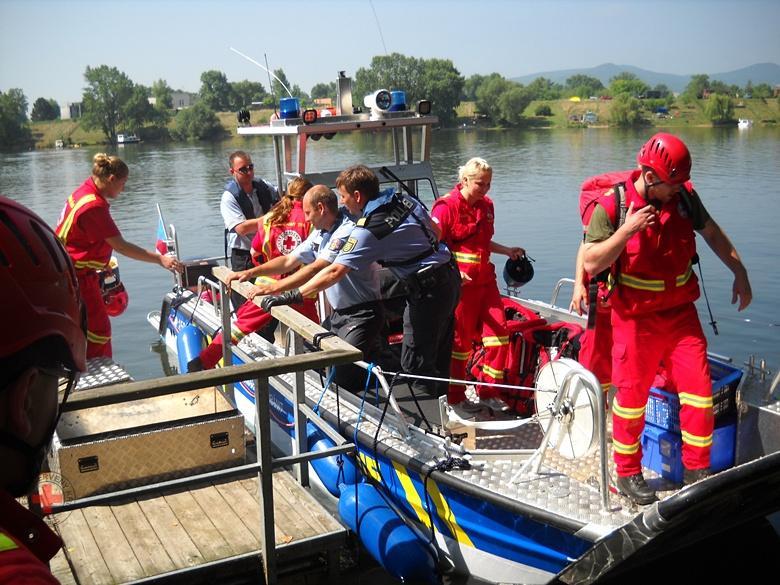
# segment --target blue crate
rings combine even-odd
[[[709,363],[713,389],[713,407],[716,423],[734,412],[736,390],[743,371],[728,364],[709,358]],[[666,430],[680,432],[679,413],[680,407],[678,394],[653,387],[650,391],[645,413],[646,422]]]
[[[642,466],[659,473],[666,479],[678,484],[682,483],[683,475],[682,452],[682,442],[681,435],[653,425],[646,425],[642,439]],[[714,473],[733,466],[735,458],[736,423],[732,422],[715,428],[713,434],[713,445],[711,451],[711,457],[710,470]]]

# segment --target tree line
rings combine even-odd
[[[533,113],[537,116],[553,115],[548,102],[572,97],[613,99],[610,122],[618,127],[646,124],[648,114],[670,107],[676,98],[664,84],[651,87],[631,72],[623,72],[611,78],[607,87],[597,78],[582,74],[572,75],[561,85],[541,76],[525,86],[497,74],[463,76],[448,59],[422,59],[395,53],[373,58],[369,66],[358,70],[355,75],[353,96],[363,96],[379,88],[405,90],[410,108],[419,99],[429,99],[443,127],[455,124],[457,107],[464,101],[474,102],[477,113],[495,125],[514,126],[524,123],[524,112],[532,101],[540,101]],[[172,90],[165,80],[159,79],[150,87],[135,83],[115,66],[86,67],[84,75],[86,85],[82,98],[82,125],[87,129],[99,129],[110,143],[114,143],[118,133],[143,129],[146,135],[177,140],[217,139],[224,131],[215,113],[246,108],[271,107],[289,92],[308,106],[317,98],[336,98],[336,82],[317,83],[308,95],[296,84],[290,84],[282,68],[276,70],[268,92],[262,83],[245,80],[230,83],[224,73],[216,70],[204,71],[200,77],[201,85],[194,106],[178,111],[173,110]],[[708,97],[704,112],[714,124],[733,120],[733,99],[739,97],[770,98],[773,90],[768,84],[747,84],[744,88],[709,79],[706,74],[694,75],[679,99],[686,104]],[[0,93],[0,148],[6,150],[32,145],[32,135],[27,116],[28,101],[21,89],[13,88]],[[56,100],[38,97],[32,105],[31,121],[56,120],[61,114]],[[355,106],[362,106],[362,101],[355,97]]]

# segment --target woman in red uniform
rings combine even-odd
[[[289,184],[286,193],[278,203],[258,221],[258,230],[252,242],[252,259],[259,265],[277,257],[288,254],[310,234],[311,224],[305,218],[302,204],[303,196],[313,185],[303,177],[296,177]],[[251,301],[247,301],[236,311],[236,319],[232,327],[231,341],[235,344],[248,334],[264,328],[270,323],[272,316]],[[222,357],[222,335],[220,332],[200,354],[188,364],[188,372],[214,368]],[[306,299],[302,305],[293,307],[314,322],[319,322],[315,299]],[[283,279],[286,275],[262,276],[258,279]]]
[[[441,230],[441,238],[451,250],[460,270],[462,281],[461,297],[455,312],[455,330],[450,375],[454,379],[465,379],[467,361],[474,341],[481,341],[486,353],[478,380],[485,382],[503,383],[508,343],[505,313],[496,281],[495,267],[490,261],[491,251],[517,259],[525,253],[522,248],[505,246],[494,241],[494,209],[492,200],[487,195],[492,181],[492,169],[486,161],[480,158],[471,158],[459,171],[459,182],[449,194],[437,200],[432,209],[431,216]],[[458,405],[466,411],[476,411],[483,405],[494,411],[506,412],[510,408],[499,396],[499,390],[486,386],[478,386],[477,391],[480,401],[476,404],[466,400],[464,385],[450,384],[448,392],[448,403]]]
[[[118,157],[99,152],[93,159],[92,176],[86,179],[67,199],[56,228],[56,234],[65,246],[75,266],[79,283],[80,293],[87,310],[87,358],[112,356],[110,320],[100,285],[99,272],[108,269],[113,250],[136,260],[159,264],[168,270],[182,270],[179,262],[173,257],[146,250],[124,239],[110,214],[110,200],[117,198],[124,189],[129,176],[128,166]]]

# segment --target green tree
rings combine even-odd
[[[753,98],[761,98],[766,99],[772,97],[773,91],[769,84],[765,83],[761,83],[754,86],[752,94]]]
[[[733,121],[734,117],[734,109],[732,101],[728,95],[714,94],[709,96],[704,107],[704,113],[713,124],[721,124]]]
[[[314,99],[331,98],[335,102],[337,91],[337,86],[335,81],[330,83],[318,83],[313,86],[311,92],[311,98]]]
[[[454,66],[451,60],[431,58],[423,61],[423,71],[421,89],[421,95],[415,95],[410,102],[407,93],[407,103],[411,108],[418,99],[429,99],[432,104],[432,112],[437,115],[442,126],[450,126],[454,123],[456,116],[456,109],[460,102],[460,98],[464,84],[464,79]]]
[[[59,107],[56,101],[52,99],[48,100],[42,97],[40,97],[34,102],[31,114],[32,121],[40,121],[55,120],[59,118],[60,112]]]
[[[642,105],[639,99],[628,94],[625,93],[615,96],[611,107],[610,120],[611,124],[621,127],[628,127],[639,126],[645,123],[642,113]]]
[[[498,102],[499,110],[502,122],[511,125],[516,125],[522,120],[524,111],[532,100],[526,88],[519,84],[515,84],[500,95]]]
[[[26,97],[21,89],[13,88],[5,92],[0,92],[0,150],[10,150],[27,146],[33,141],[26,114],[28,103]]]
[[[174,120],[174,125],[171,130],[171,134],[174,139],[185,141],[191,141],[209,139],[220,137],[224,131],[214,111],[204,101],[198,101],[194,106],[179,111]]]
[[[117,129],[126,125],[127,121],[125,107],[134,95],[134,85],[127,75],[115,68],[104,65],[93,68],[88,66],[84,74],[87,84],[82,98],[83,104],[82,124],[88,129],[100,128],[110,143],[116,141]]]
[[[649,86],[638,78],[639,77],[630,72],[622,72],[610,79],[609,91],[614,96],[622,94],[627,94],[636,97],[643,95],[649,90]]]
[[[710,83],[709,76],[705,74],[697,74],[692,76],[690,81],[683,93],[685,95],[689,98],[701,99],[705,91],[708,91],[710,87]]]
[[[157,110],[149,103],[150,90],[142,85],[134,85],[130,96],[126,102],[122,106],[123,119],[118,128],[126,132],[132,132],[144,126],[147,121],[157,124],[158,120]]]
[[[272,92],[277,102],[282,98],[289,97],[288,88],[294,97],[297,97],[288,79],[282,68],[280,68],[273,71],[274,77],[271,83],[272,85]]]
[[[488,116],[496,123],[501,123],[505,122],[502,116],[500,105],[500,99],[502,95],[517,85],[497,73],[493,73],[483,82],[477,91],[477,96],[476,107],[479,112]]]
[[[666,98],[671,96],[672,94],[667,85],[660,83],[662,84],[657,84],[653,87],[653,91],[657,92],[660,98]]]
[[[549,104],[540,104],[535,108],[534,115],[537,116],[541,116],[548,117],[553,115],[552,109]]]
[[[173,109],[172,88],[168,85],[166,81],[162,79],[159,79],[153,83],[151,89],[151,94],[155,99],[155,108],[159,110],[168,110]]]
[[[711,93],[715,93],[730,96],[735,96],[738,89],[736,86],[730,85],[723,82],[719,80],[712,80],[710,84],[709,90]]]
[[[266,95],[265,87],[260,82],[253,82],[246,80],[231,83],[233,97],[234,101],[231,109],[236,110],[246,107],[250,107],[253,102],[262,102]]]
[[[543,77],[540,77],[533,80],[526,88],[532,100],[555,100],[560,98],[563,90],[561,85]]]
[[[598,79],[594,77],[582,74],[576,74],[566,79],[565,83],[565,87],[570,95],[585,98],[599,95],[604,89],[602,82]]]
[[[477,97],[476,94],[478,89],[487,78],[486,76],[475,74],[465,80],[462,99],[466,101],[476,101]]]
[[[201,82],[201,87],[199,92],[200,100],[213,111],[230,111],[233,101],[232,86],[228,83],[225,73],[215,70],[210,70],[202,73],[200,78]]]

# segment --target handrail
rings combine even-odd
[[[560,278],[556,284],[553,291],[550,303],[551,306],[555,307],[556,305],[557,298],[561,288],[565,284],[569,284],[574,285],[576,280],[569,278]]]

